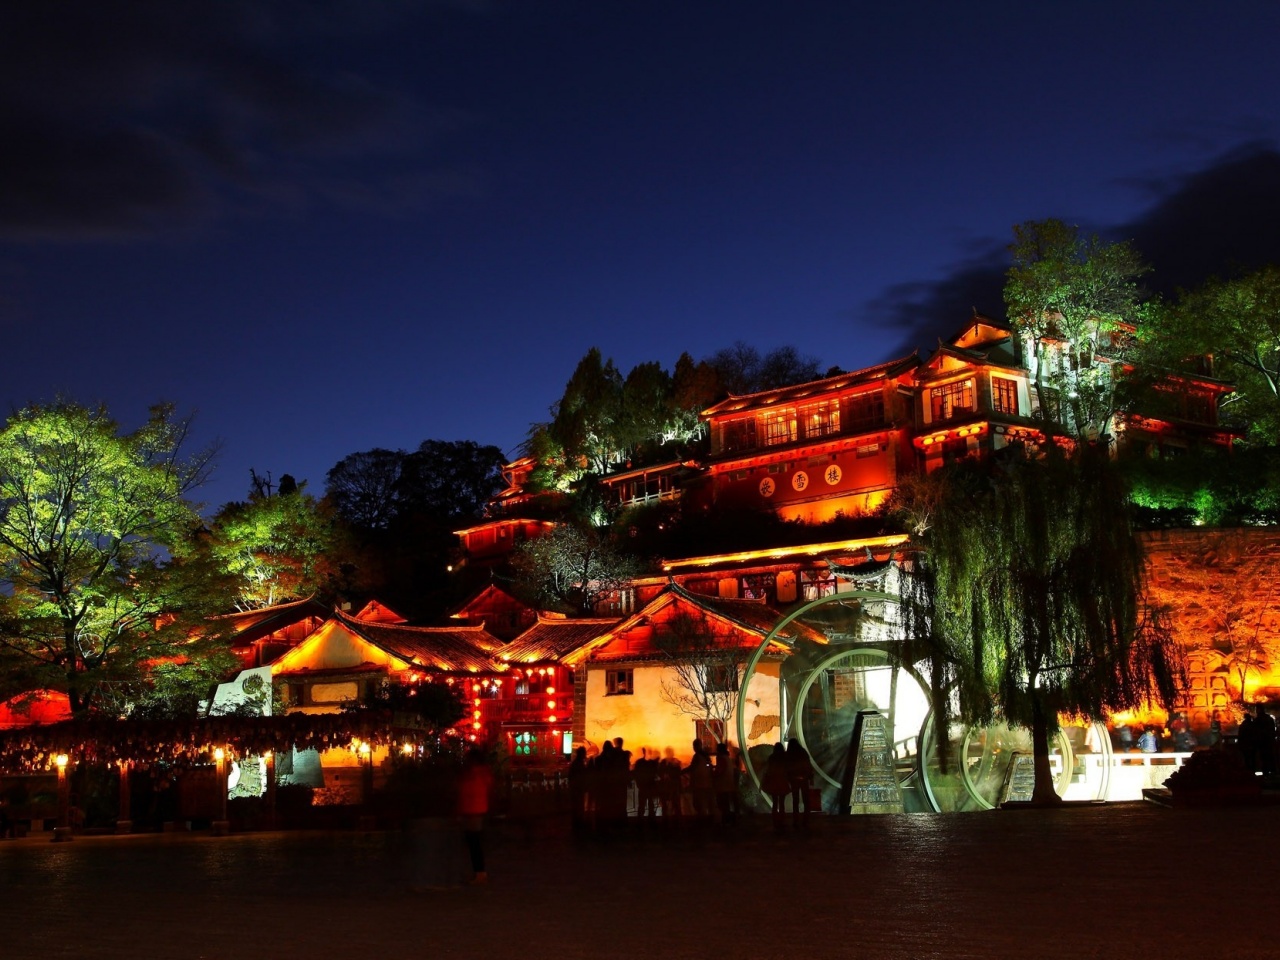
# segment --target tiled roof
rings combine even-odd
[[[316,617],[324,621],[332,616],[332,609],[310,597],[306,599],[259,609],[234,613],[212,618],[214,623],[226,630],[233,646],[245,646],[260,638],[310,617]]]
[[[556,619],[539,616],[538,621],[497,652],[497,658],[505,662],[516,663],[534,663],[546,661],[557,661],[567,654],[602,635],[622,621],[618,619]]]
[[[596,645],[594,649],[572,657],[573,661],[588,659],[594,662],[653,659],[661,658],[646,651],[611,650],[612,639],[625,633],[670,603],[680,602],[704,610],[708,614],[730,622],[759,643],[783,617],[782,613],[761,600],[725,599],[693,593],[673,582],[636,613],[600,635],[604,642]],[[785,639],[801,638],[819,643],[825,643],[826,639],[821,633],[798,621],[791,621],[781,635]]]
[[[339,613],[339,620],[348,630],[393,656],[415,663],[425,669],[453,672],[493,673],[502,670],[491,655],[502,646],[501,642],[481,627],[459,626],[437,627],[412,627],[401,625],[363,622]]]
[[[783,613],[760,600],[722,598],[693,593],[673,582],[670,589],[674,594],[757,633],[763,638],[783,617]],[[824,643],[826,639],[817,631],[798,621],[791,621],[782,633],[788,638],[802,638]]]
[[[914,354],[873,366],[823,379],[741,396],[732,396],[702,411],[703,417],[749,409],[767,404],[784,403],[840,390],[887,376],[893,376],[906,371],[920,364],[920,359]]]

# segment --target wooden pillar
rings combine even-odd
[[[131,810],[132,805],[130,777],[132,768],[132,762],[122,759],[119,763],[119,804],[116,834],[130,834],[132,829]]]
[[[53,842],[68,841],[72,839],[69,814],[70,808],[70,788],[68,774],[69,757],[65,754],[59,754],[55,761],[57,768],[57,793],[58,807],[57,824],[53,832]]]
[[[276,827],[276,772],[274,751],[268,751],[265,756],[266,768],[266,782],[265,786],[266,808],[265,826],[273,831]]]
[[[215,836],[223,836],[229,833],[229,823],[227,819],[227,758],[224,748],[216,748],[215,753],[218,803],[219,818],[211,824],[211,833]]]

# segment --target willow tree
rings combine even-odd
[[[196,669],[206,651],[200,642],[190,640],[189,623],[208,612],[204,576],[182,576],[183,558],[175,555],[200,519],[187,495],[205,477],[212,452],[185,453],[189,422],[174,418],[170,407],[154,407],[147,422],[134,432],[123,433],[105,410],[63,402],[16,411],[0,431],[0,641],[6,667],[27,689],[48,688],[67,693],[74,714],[86,713],[98,699],[145,685],[156,664],[182,662]],[[193,676],[192,682],[207,682],[208,676]]]
[[[935,686],[935,706],[942,718],[952,714],[971,725],[1002,721],[1031,730],[1035,762],[1035,802],[1055,801],[1048,746],[1062,715],[1094,718],[1154,701],[1170,706],[1185,676],[1182,657],[1163,614],[1143,601],[1144,559],[1130,523],[1125,488],[1104,449],[1084,446],[1069,456],[1052,447],[1032,458],[1013,448],[989,462],[964,461],[938,471],[903,491],[898,505],[913,527],[915,558],[902,582],[906,634],[915,639],[915,652],[941,665],[949,683],[944,693]]]

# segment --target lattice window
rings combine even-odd
[[[964,380],[933,388],[931,392],[931,404],[932,420],[936,422],[949,419],[970,413],[974,410],[973,380]]]
[[[760,418],[765,446],[773,446],[793,442],[796,438],[796,422],[793,410],[786,409],[764,413]]]
[[[1018,415],[1018,382],[1010,379],[998,377],[992,377],[992,400],[994,412],[1009,415]]]
[[[798,421],[804,437],[811,439],[840,433],[840,410],[837,402],[828,400],[805,405],[798,408]]]

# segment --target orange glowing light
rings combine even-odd
[[[482,715],[480,710],[474,710],[473,715],[474,719],[479,720]]]
[[[546,689],[546,693],[549,695],[553,695],[555,692],[555,688],[549,685]]]
[[[553,710],[555,709],[556,705],[555,700],[549,700],[547,703],[547,708]]]
[[[214,757],[218,762],[222,761],[225,757],[225,751],[220,747],[214,750]]]
[[[756,550],[691,558],[666,562],[662,568],[664,572],[682,568],[703,567],[726,563],[764,559],[782,559],[801,556],[818,556],[831,553],[859,553],[865,548],[894,547],[907,541],[907,535],[889,535],[883,536],[778,548]]]
[[[557,716],[553,714],[548,717],[549,722],[553,722],[553,723],[557,721]]]
[[[55,758],[55,763],[60,770],[64,770],[70,760],[67,754],[58,754]]]

